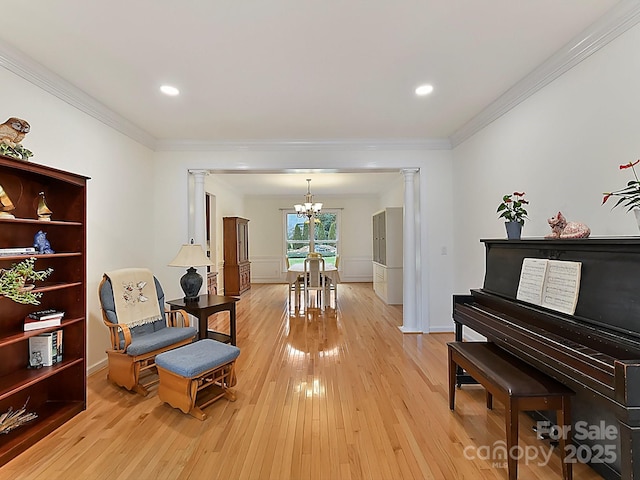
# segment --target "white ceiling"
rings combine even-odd
[[[71,84],[154,139],[163,142],[311,141],[360,139],[378,141],[448,139],[505,92],[613,8],[625,2],[613,0],[121,0],[99,1],[73,0],[34,0],[12,3],[5,13],[0,35],[0,54],[3,45],[34,61]],[[434,94],[418,99],[413,90],[422,83],[434,84]],[[157,90],[165,82],[181,89],[179,97],[166,97]]]

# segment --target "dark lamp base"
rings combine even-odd
[[[203,278],[197,271],[194,267],[190,267],[185,274],[181,277],[180,282],[181,287],[185,295],[184,300],[187,301],[194,301],[198,299],[200,289],[203,283]]]

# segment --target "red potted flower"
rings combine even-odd
[[[500,213],[499,218],[504,218],[508,239],[515,239],[520,238],[522,228],[524,224],[528,214],[524,206],[530,203],[524,198],[526,192],[517,192],[517,191],[512,194],[504,195],[502,201],[497,209],[497,213]]]

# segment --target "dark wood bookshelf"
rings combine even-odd
[[[42,293],[39,305],[20,304],[0,295],[0,415],[11,409],[18,410],[26,403],[26,411],[36,413],[38,417],[6,434],[0,434],[0,466],[6,463],[85,409],[86,405],[86,185],[88,177],[37,164],[0,156],[0,183],[16,208],[11,212],[16,218],[0,218],[0,249],[32,246],[35,234],[40,230],[44,231],[55,253],[0,256],[0,269],[6,269],[27,258],[36,257],[35,270],[53,269],[52,274],[44,282],[35,282],[34,292]],[[63,329],[63,361],[52,366],[29,370],[29,338],[42,333],[58,330]],[[24,332],[24,319],[30,312],[52,308],[66,312],[59,326]],[[48,207],[53,211],[52,221],[37,220],[36,207],[39,192],[44,192]]]

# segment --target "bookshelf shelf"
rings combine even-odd
[[[83,282],[71,282],[67,283],[51,283],[49,284],[45,283],[31,290],[35,293],[42,292],[48,292],[70,288],[83,285]]]
[[[84,359],[79,358],[67,359],[60,363],[47,367],[42,367],[38,369],[27,369],[14,372],[0,379],[0,401],[16,393],[16,392],[30,387],[75,365]],[[16,405],[14,408],[15,409],[22,405]]]
[[[45,258],[71,257],[76,256],[83,256],[82,252],[68,252],[66,253],[44,254],[21,255],[17,256],[18,255],[0,255],[0,259],[5,260],[9,260],[13,262],[21,261],[27,258],[35,257],[36,259]]]
[[[17,342],[21,342],[33,336],[44,333],[71,326],[72,324],[85,321],[85,317],[73,318],[65,318],[61,321],[61,325],[57,326],[34,330],[26,332],[22,330],[12,334],[8,332],[0,338],[0,348]]]
[[[36,224],[44,228],[51,226],[56,226],[60,225],[65,226],[83,226],[83,222],[61,221],[52,220],[50,221],[43,221],[35,219],[25,218],[16,218],[12,219],[6,218],[0,218],[0,223],[29,224]]]
[[[35,282],[34,292],[42,293],[39,305],[22,305],[0,295],[0,415],[10,409],[17,410],[27,402],[27,411],[37,413],[37,418],[0,437],[0,466],[7,462],[86,408],[86,177],[30,162],[0,156],[0,184],[15,205],[14,219],[0,218],[0,250],[32,245],[36,233],[40,230],[44,231],[56,254],[0,255],[0,270],[30,257],[36,257],[35,269],[53,268],[53,272],[45,282]],[[41,333],[51,332],[62,329],[63,361],[52,366],[29,370],[29,339]],[[55,308],[66,313],[59,326],[24,332],[24,319],[30,312]],[[37,221],[34,204],[39,192],[45,192],[49,208],[53,211],[52,221]]]

